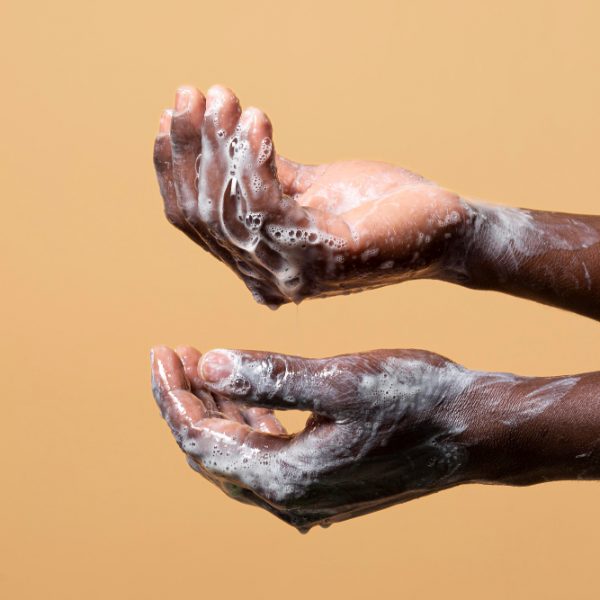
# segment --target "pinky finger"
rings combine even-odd
[[[173,163],[171,138],[169,133],[173,110],[165,110],[161,117],[159,131],[154,143],[154,165],[164,206],[165,215],[169,222],[207,251],[207,246],[197,232],[186,220],[177,202],[177,196],[173,173]]]

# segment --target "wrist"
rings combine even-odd
[[[447,242],[439,261],[438,273],[435,278],[452,283],[464,285],[472,285],[473,274],[476,269],[477,257],[480,253],[479,249],[482,244],[481,236],[487,226],[488,216],[483,206],[474,202],[458,197],[457,202],[459,207],[457,211],[460,216],[460,223]]]
[[[444,265],[445,280],[476,289],[497,289],[499,284],[503,285],[510,280],[519,266],[520,261],[532,253],[532,236],[535,237],[535,230],[530,213],[523,209],[480,203],[469,200],[461,199],[463,204],[464,218],[461,231],[454,241]]]
[[[600,409],[598,397],[598,374],[579,376],[543,378],[519,377],[508,374],[481,374],[462,400],[469,410],[468,426],[465,430],[463,441],[470,448],[471,464],[470,475],[473,482],[513,485],[529,485],[549,481],[575,479],[592,479],[600,477]]]
[[[464,425],[458,441],[468,449],[469,463],[465,471],[465,482],[470,483],[501,484],[529,479],[532,468],[531,450],[528,436],[524,435],[525,428],[516,417],[515,403],[516,389],[523,379],[508,374],[480,373],[473,372],[472,384],[457,400],[454,412],[458,414]]]

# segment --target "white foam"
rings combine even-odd
[[[261,166],[270,158],[272,151],[272,147],[273,147],[271,139],[267,137],[262,140],[260,150],[257,159],[257,165]]]
[[[307,259],[298,251],[316,245],[322,245],[322,254],[332,271],[344,260],[337,257],[346,246],[345,240],[320,230],[307,215],[303,215],[304,222],[301,227],[290,224],[268,222],[274,215],[252,209],[252,203],[276,184],[274,162],[272,166],[273,181],[269,181],[264,169],[256,170],[267,163],[273,154],[273,142],[268,136],[262,139],[258,152],[254,152],[247,138],[248,132],[239,123],[232,134],[228,135],[219,122],[219,106],[206,115],[216,128],[216,136],[211,137],[203,130],[202,153],[198,170],[198,206],[187,210],[197,210],[198,218],[212,228],[218,223],[220,231],[229,244],[247,253],[246,263],[257,265],[256,277],[264,279],[265,270],[272,274],[273,280],[266,283],[277,287],[283,296],[291,300],[301,300],[302,289],[305,282],[303,274],[303,261]],[[238,229],[228,226],[224,217],[224,202],[229,203],[239,223],[248,229],[248,235],[241,235]],[[278,262],[271,259],[269,264],[255,253],[259,242],[284,259]],[[285,204],[289,202],[289,212],[298,208],[292,199],[282,195],[278,211],[281,215],[287,212]],[[215,172],[224,174],[217,187],[215,184]],[[289,268],[286,272],[279,266],[281,262]],[[254,292],[256,299],[262,299],[262,295]]]

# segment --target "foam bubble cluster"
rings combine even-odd
[[[273,156],[273,143],[270,137],[263,137],[257,150],[248,138],[249,131],[238,123],[234,131],[229,133],[219,124],[218,107],[207,116],[215,124],[215,137],[204,142],[199,167],[198,213],[201,219],[208,224],[219,223],[224,242],[235,247],[234,254],[243,253],[234,260],[242,260],[249,268],[240,271],[248,277],[263,281],[268,285],[275,286],[286,298],[296,300],[302,296],[301,288],[306,282],[304,274],[306,256],[294,251],[319,246],[325,252],[324,257],[330,269],[343,262],[345,258],[339,253],[348,245],[344,239],[323,231],[311,221],[305,218],[301,227],[291,222],[282,222],[287,212],[285,205],[273,206],[271,210],[257,210],[253,203],[262,202],[268,192],[276,187],[276,171],[273,163],[266,169]],[[252,292],[256,300],[264,302],[264,295],[255,288]]]
[[[257,165],[261,166],[270,158],[272,150],[272,140],[269,138],[264,138],[261,143],[260,150],[257,159]]]
[[[283,246],[294,247],[301,245],[304,247],[308,244],[314,245],[319,244],[323,244],[333,249],[342,250],[346,245],[346,241],[341,238],[320,231],[314,228],[289,227],[271,224],[269,224],[266,229],[270,237],[277,243]]]
[[[254,193],[257,194],[261,192],[259,191],[262,191],[264,187],[262,179],[257,174],[253,174],[251,180],[251,186]]]

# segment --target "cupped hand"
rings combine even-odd
[[[164,111],[155,145],[154,160],[167,217],[179,229],[234,270],[242,278],[258,302],[274,307],[292,301],[362,290],[412,278],[443,276],[444,263],[456,263],[455,250],[470,218],[469,208],[458,196],[413,173],[388,164],[365,161],[348,161],[315,166],[298,164],[278,156],[274,150],[272,126],[265,114],[256,108],[241,109],[237,97],[227,88],[212,86],[205,97],[195,88],[185,87],[178,89],[174,110]]]
[[[469,448],[462,435],[466,427],[465,403],[460,401],[473,381],[472,373],[440,356],[424,351],[379,351],[321,359],[307,359],[271,353],[215,350],[202,357],[196,349],[182,348],[176,352],[165,347],[153,349],[152,366],[153,392],[161,412],[191,466],[235,499],[261,507],[304,532],[316,525],[324,526],[457,485],[473,477]],[[274,415],[273,409],[298,409],[312,412],[304,430],[289,436]]]

